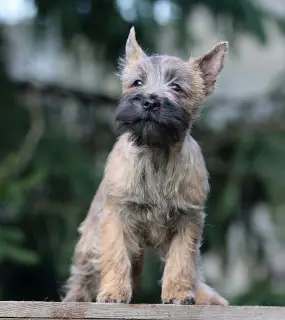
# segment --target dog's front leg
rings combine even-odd
[[[177,232],[174,236],[170,244],[168,252],[166,256],[166,262],[162,282],[162,303],[185,304],[195,304],[195,287],[197,272],[196,273],[198,251],[199,249],[198,243],[200,240],[202,229],[202,223],[190,221],[181,224]]]
[[[131,234],[128,234],[128,231],[122,218],[123,213],[116,201],[112,199],[107,199],[100,225],[100,253],[99,257],[100,271],[100,281],[99,292],[97,296],[97,302],[104,303],[104,302],[117,303],[129,303],[132,295],[132,272],[131,268],[132,254],[132,249],[129,243],[130,239],[134,240]]]

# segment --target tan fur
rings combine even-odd
[[[138,283],[142,271],[143,253],[146,246],[154,248],[160,255],[165,264],[162,282],[162,302],[167,303],[191,303],[192,297],[199,304],[214,304],[227,305],[227,301],[206,285],[203,281],[200,263],[200,247],[204,222],[204,205],[209,190],[208,175],[199,145],[192,137],[189,129],[183,141],[171,146],[166,155],[164,151],[136,146],[129,138],[129,133],[122,134],[114,146],[108,158],[103,179],[91,205],[88,215],[79,229],[80,238],[75,250],[73,266],[71,268],[71,276],[67,284],[67,294],[64,301],[91,301],[95,299],[99,302],[130,302],[133,289]],[[202,58],[185,62],[176,58],[166,56],[160,60],[162,68],[172,66],[179,69],[183,75],[181,86],[185,85],[186,96],[179,97],[179,104],[193,114],[192,121],[196,118],[199,103],[203,101],[211,90],[215,81],[214,74],[217,69],[217,61],[211,61],[212,57],[208,54],[206,58],[212,63],[210,73],[206,75],[207,81],[203,78],[204,72],[200,67]],[[139,68],[148,70],[151,66],[136,41],[132,30],[127,43],[127,55],[122,74],[123,94],[129,94],[133,89],[129,85],[135,78]],[[159,74],[152,74],[154,78],[148,90],[161,90],[163,94],[175,99],[163,84],[158,88],[154,89],[158,84]]]

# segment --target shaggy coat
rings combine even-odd
[[[80,238],[76,246],[65,301],[130,302],[134,286],[138,284],[142,270],[144,248],[148,246],[155,249],[165,263],[162,284],[161,299],[163,303],[189,304],[209,304],[225,305],[229,303],[215,291],[204,283],[200,261],[200,248],[205,216],[204,207],[209,189],[208,175],[200,147],[191,135],[191,127],[197,117],[200,104],[213,92],[217,78],[223,67],[228,48],[227,42],[220,43],[200,58],[183,61],[175,57],[155,55],[148,57],[136,42],[134,29],[132,27],[126,46],[126,56],[121,65],[121,76],[123,93],[116,112],[116,121],[120,135],[107,160],[103,179],[92,202],[87,217],[79,228]]]

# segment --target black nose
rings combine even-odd
[[[147,110],[156,108],[160,107],[160,102],[158,98],[154,97],[147,97],[149,98],[145,98],[143,103],[143,107]]]

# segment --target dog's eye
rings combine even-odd
[[[172,83],[171,86],[172,90],[174,90],[176,92],[182,92],[182,88],[177,84],[176,83]]]
[[[143,85],[143,82],[141,80],[138,80],[134,81],[134,82],[132,86],[134,87],[138,87]]]

